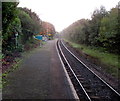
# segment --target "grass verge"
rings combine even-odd
[[[69,40],[64,40],[67,42],[74,48],[78,50],[80,50],[84,53],[88,55],[98,59],[101,63],[101,64],[105,65],[106,68],[104,68],[107,72],[116,77],[118,77],[118,70],[120,67],[120,62],[118,61],[118,57],[120,57],[119,55],[113,54],[105,51],[101,48],[94,47],[88,46],[83,45],[68,41]]]
[[[2,88],[8,84],[8,82],[6,78],[10,72],[12,72],[18,68],[21,64],[23,59],[21,58],[15,58],[14,62],[15,61],[16,62],[12,64],[11,68],[10,68],[6,71],[3,73],[2,73],[1,78],[2,80],[1,79],[2,82],[0,84],[0,88]]]

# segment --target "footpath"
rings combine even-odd
[[[41,48],[37,49],[29,58],[24,59],[23,63],[22,64],[18,69],[13,72],[10,73],[7,78],[9,82],[8,86],[4,87],[2,91],[2,99],[75,99],[74,95],[70,87],[63,68],[57,53],[56,46],[55,47],[56,40],[51,40],[53,41],[48,41],[46,45],[45,45]]]

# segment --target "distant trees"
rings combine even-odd
[[[119,26],[118,19],[118,6],[115,6],[117,7],[111,9],[110,11],[106,11],[105,7],[101,6],[100,9],[96,9],[93,13],[91,17],[91,20],[87,19],[82,19],[75,22],[71,25],[62,31],[63,36],[69,40],[82,44],[94,46],[99,47],[103,47],[111,52],[118,52],[118,48],[120,40],[120,33],[118,33]]]
[[[25,43],[26,39],[27,41],[28,39],[34,37],[32,36],[37,34],[45,35],[49,34],[47,35],[53,37],[55,33],[55,29],[53,25],[51,23],[42,21],[34,11],[33,13],[30,9],[26,8],[19,8],[19,12],[18,15],[21,21],[22,31],[22,37],[23,41],[21,41]]]
[[[53,24],[52,24],[48,22],[43,21],[42,24],[42,30],[41,34],[43,35],[47,35],[49,38],[53,38],[53,36],[54,36],[56,32],[54,27]]]

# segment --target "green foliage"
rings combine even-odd
[[[86,19],[82,19],[75,22],[62,31],[63,36],[67,39],[77,43],[83,44],[91,46],[101,47],[105,48],[110,52],[118,53],[119,52],[118,47],[120,43],[120,36],[118,31],[119,27],[119,22],[118,24],[119,19],[118,12],[118,6],[115,7],[117,8],[113,8],[109,11],[107,11],[106,12],[105,7],[101,6],[99,11],[99,9],[97,9],[95,10],[92,15],[91,20]]]
[[[7,32],[9,25],[13,22],[17,15],[16,10],[17,4],[19,3],[11,2],[3,2],[2,5],[2,25],[5,25],[1,27],[3,27],[3,33],[5,34]]]
[[[40,28],[41,26],[39,20],[38,21],[38,22],[34,19],[36,18],[37,19],[39,19],[35,16],[35,18],[33,16],[33,14],[36,14],[30,11],[29,11],[30,10],[26,8],[27,12],[28,11],[30,12],[28,14],[24,9],[20,8],[17,10],[19,11],[18,15],[21,21],[22,33],[21,37],[22,35],[22,44],[25,44],[27,41],[28,40],[32,38],[34,37],[32,36],[36,33],[39,33],[40,32]]]
[[[119,44],[118,45],[119,39],[118,41],[119,36],[118,29],[118,8],[112,8],[114,9],[110,9],[112,10],[110,11],[108,16],[104,17],[101,21],[100,31],[99,36],[99,41],[103,43],[103,46],[109,49],[111,49],[115,51],[116,52],[117,52],[117,48]]]
[[[41,25],[41,21],[38,17],[35,12],[31,12],[30,10],[26,8],[27,12],[28,10],[29,12],[28,14],[24,9],[20,8],[17,8],[18,3],[16,2],[3,2],[2,5],[2,51],[4,55],[11,54],[17,51],[20,52],[21,52],[25,49],[22,48],[24,48],[24,44],[29,40],[32,38],[33,38],[33,34],[41,32],[40,31]],[[1,10],[1,6],[0,4],[0,8]],[[0,40],[1,42],[1,37]]]
[[[6,71],[3,73],[2,74],[2,88],[4,88],[7,84],[8,86],[9,81],[8,83],[7,77],[9,73],[14,71],[14,70],[18,69],[19,65],[20,66],[23,59],[19,58],[16,58],[14,61],[16,62],[12,64],[11,68],[10,68]]]
[[[20,31],[20,21],[18,17],[17,16],[17,8],[16,10],[18,3],[14,2],[3,2],[2,5],[2,28],[3,26],[2,35],[2,39],[3,37],[2,43],[2,47],[3,53],[7,53],[5,52],[14,50],[15,44],[15,38],[14,40],[15,33]]]
[[[33,26],[32,27],[33,23],[33,22],[30,16],[28,16],[30,15],[21,10],[17,10],[19,11],[18,15],[21,21],[22,27],[23,28],[27,30],[33,31],[31,29]]]
[[[31,11],[31,9],[25,8],[18,8],[28,14],[30,16],[34,23],[33,22],[34,26],[33,25],[34,29],[34,33],[40,33],[42,29],[42,21],[41,20],[36,13]]]
[[[21,10],[20,9],[18,15],[21,21],[22,33],[21,32],[22,41],[23,45],[28,39],[29,41],[29,37],[32,37],[33,29],[32,31],[33,26],[33,22],[29,15],[23,11]]]
[[[104,65],[103,64],[107,66],[109,68],[106,68],[106,71],[117,77],[118,75],[118,68],[120,68],[120,61],[119,63],[118,58],[120,55],[117,55],[107,52],[108,51],[104,52],[106,51],[101,47],[95,47],[91,46],[93,47],[89,46],[89,47],[85,45],[81,44],[77,44],[73,42],[71,42],[67,40],[64,41],[70,42],[69,43],[70,45],[78,50],[82,50],[83,53],[88,55],[89,56],[94,57],[92,58],[98,59],[98,60],[100,64],[100,65]]]
[[[3,2],[2,5],[2,24],[3,28],[2,33],[2,39],[3,37],[2,46],[3,52],[4,54],[11,53],[14,51],[21,51],[23,50],[23,46],[27,41],[28,40],[32,38],[33,38],[33,34],[41,32],[40,31],[41,25],[40,20],[36,14],[37,13],[32,12],[28,9],[26,8],[27,11],[29,11],[29,13],[25,12],[25,10],[21,8],[17,8],[18,3],[14,2]],[[15,35],[18,34],[18,36]],[[17,39],[17,44],[16,42]]]

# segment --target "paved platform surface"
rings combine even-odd
[[[4,88],[2,93],[3,99],[74,99],[73,93],[70,87],[66,78],[65,73],[62,66],[58,56],[57,53],[55,44],[56,42],[56,40],[51,40],[53,41],[49,41],[46,45],[41,48],[40,48],[29,57],[24,60],[20,68],[9,74],[8,78],[9,82],[9,85]]]

